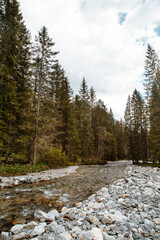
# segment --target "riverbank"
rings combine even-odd
[[[54,240],[72,240],[70,239],[92,240],[139,239],[152,239],[156,240],[160,239],[160,169],[156,168],[147,168],[135,166],[128,166],[125,171],[127,176],[124,179],[118,180],[106,187],[100,188],[102,189],[92,195],[85,201],[77,203],[75,207],[69,208],[63,208],[61,212],[54,210],[47,213],[39,210],[34,213],[34,221],[26,224],[19,224],[12,227],[10,232],[2,233],[2,239],[30,239],[39,240],[43,239]]]
[[[17,176],[11,177],[0,177],[0,188],[8,187],[12,186],[16,186],[20,184],[27,183],[31,183],[43,181],[48,181],[54,179],[56,179],[60,177],[63,177],[70,174],[75,172],[78,168],[78,166],[71,166],[69,167],[57,169],[53,169],[39,172],[34,173],[30,173],[26,175]]]

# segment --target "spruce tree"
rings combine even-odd
[[[36,41],[35,48],[34,53],[35,51],[34,62],[34,69],[35,75],[34,73],[35,89],[34,93],[36,117],[35,128],[34,150],[33,160],[33,164],[37,163],[36,162],[37,156],[37,147],[39,136],[39,123],[41,115],[41,107],[43,104],[43,100],[47,97],[48,93],[49,81],[50,81],[51,69],[54,59],[58,52],[54,52],[52,48],[55,44],[50,37],[49,37],[47,28],[44,25],[41,30],[38,33],[38,35],[35,40]]]
[[[25,26],[22,15],[20,11],[19,3],[15,0],[8,0],[6,1],[1,1],[0,12],[0,20],[1,18],[0,29],[1,33],[0,38],[0,123],[1,141],[0,139],[1,154],[6,157],[6,162],[8,162],[9,157],[20,160],[26,161],[31,142],[30,132],[32,128],[31,125],[32,114],[31,113],[31,98],[30,75],[30,38],[29,33]]]
[[[137,161],[142,160],[144,163],[147,159],[147,153],[148,149],[147,140],[147,129],[146,114],[144,101],[140,93],[135,89],[133,93],[131,99],[129,95],[127,102],[125,113],[125,123],[127,140],[128,152],[128,158],[132,159],[135,162],[139,162]]]
[[[146,51],[145,70],[145,77],[146,75],[145,84],[147,102],[148,118],[148,123],[150,127],[149,140],[149,142],[151,157],[153,160],[153,162],[158,161],[156,160],[160,161],[160,157],[158,152],[159,146],[159,139],[160,135],[159,130],[160,120],[158,116],[159,116],[159,109],[160,107],[159,102],[160,82],[159,71],[160,67],[158,55],[152,47],[152,46],[148,44],[147,53]]]
[[[81,150],[82,162],[86,162],[84,161],[88,159],[93,155],[94,146],[93,148],[93,140],[94,142],[93,135],[93,131],[91,125],[91,109],[89,92],[86,80],[83,78],[80,88],[79,93],[80,115],[79,116],[79,127],[78,125],[80,139],[81,143]]]

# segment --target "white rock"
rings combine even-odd
[[[72,232],[76,232],[81,230],[79,227],[75,226],[74,228],[73,226]]]
[[[48,235],[47,240],[55,240],[55,238],[51,236],[49,236]]]
[[[159,224],[160,224],[160,218],[154,218],[153,221],[154,223]]]
[[[20,233],[24,226],[25,225],[19,224],[17,224],[11,228],[11,232],[15,234],[16,234]]]
[[[154,191],[150,188],[145,188],[143,194],[145,195],[149,195],[150,196],[154,194]]]
[[[33,237],[42,235],[45,231],[45,227],[41,224],[39,224],[39,225],[35,227],[33,231],[31,232],[30,236]]]
[[[54,219],[59,219],[59,212],[55,209],[53,210],[48,212],[49,215],[52,215],[56,218]]]
[[[113,222],[113,221],[108,215],[104,215],[104,217],[102,219],[102,224],[106,225],[107,224],[112,224]]]
[[[103,240],[103,237],[100,229],[95,227],[94,226],[91,230],[92,234],[92,240]]]
[[[21,233],[20,233],[16,235],[15,235],[11,238],[14,240],[20,240],[25,238],[27,234],[23,232]]]
[[[122,218],[124,217],[116,214],[108,214],[108,217],[113,221],[123,221],[124,218]]]
[[[67,211],[67,208],[65,207],[64,206],[61,210],[61,212],[63,212]]]
[[[54,215],[52,215],[48,213],[48,214],[40,210],[38,211],[37,211],[34,213],[34,217],[39,220],[41,219],[45,219],[47,221],[54,221],[55,219]]]
[[[9,237],[9,233],[7,232],[2,232],[1,235],[1,240],[5,240]]]
[[[61,240],[71,240],[72,238],[71,234],[67,232],[64,232],[60,234],[60,236]]]
[[[97,203],[91,202],[89,202],[88,207],[88,209],[99,209],[104,208],[104,204],[103,203],[99,203],[95,202]]]
[[[148,219],[144,219],[144,223],[149,226],[153,226],[153,222]]]
[[[90,218],[90,222],[93,224],[97,225],[98,227],[99,223],[99,219],[97,217],[93,216],[91,217]]]
[[[105,205],[109,208],[107,209],[112,209],[116,208],[116,204],[112,201],[111,200]]]
[[[34,221],[28,223],[24,226],[28,229],[32,229],[36,226],[39,225]]]

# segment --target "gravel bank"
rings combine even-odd
[[[0,188],[14,186],[24,183],[30,183],[42,181],[46,181],[61,177],[63,177],[70,174],[75,172],[78,167],[79,166],[72,166],[68,167],[59,169],[53,169],[40,172],[36,173],[30,173],[27,175],[18,176],[12,177],[0,177]]]
[[[117,181],[107,187],[104,187],[96,193],[92,195],[85,201],[77,203],[75,207],[67,209],[63,208],[60,214],[57,210],[53,210],[47,213],[40,211],[36,211],[34,215],[35,220],[27,224],[19,224],[12,227],[10,232],[2,232],[1,239],[15,239],[48,240],[69,240],[73,239],[82,240],[102,240],[145,239],[160,240],[160,169],[156,168],[146,168],[134,166],[128,166],[126,169],[127,177]]]

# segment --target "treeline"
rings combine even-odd
[[[125,158],[125,139],[123,123],[115,120],[111,109],[108,111],[102,100],[96,101],[96,95],[92,86],[90,90],[84,77],[80,86],[79,93],[74,96],[68,79],[64,70],[57,59],[58,52],[53,49],[55,44],[49,36],[46,26],[41,28],[36,37],[34,43],[31,42],[30,34],[25,25],[20,9],[19,3],[15,0],[0,0],[0,156],[7,164],[10,160],[14,162],[21,162],[26,163],[31,162],[35,165],[37,161],[43,161],[49,164],[60,165],[71,163],[104,163],[108,160],[113,160]]]
[[[55,44],[49,35],[46,27],[42,27],[35,38],[35,42],[31,42],[30,34],[25,25],[17,0],[0,0],[0,159],[7,163],[11,160],[14,163],[29,163],[44,162],[48,164],[59,165],[81,163],[105,163],[109,160],[125,159],[131,159],[135,162],[143,161],[144,162],[152,161],[153,163],[160,162],[160,65],[158,56],[153,48],[148,43],[145,65],[145,80],[144,85],[146,93],[145,98],[135,89],[132,95],[128,97],[125,111],[124,122],[115,120],[113,114],[112,109],[108,110],[102,100],[96,100],[96,94],[92,86],[89,90],[85,78],[82,79],[78,94],[74,95],[68,79],[63,68],[60,64],[57,58],[59,52],[54,50]]]
[[[145,66],[145,77],[144,81],[145,95],[144,99],[141,94],[136,90],[133,92],[132,96],[129,96],[127,102],[125,112],[125,126],[127,150],[127,158],[133,159],[135,163],[140,161],[147,162],[160,163],[160,63],[158,55],[150,44],[148,44],[146,55]]]

